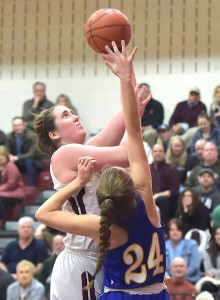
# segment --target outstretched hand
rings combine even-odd
[[[141,87],[140,86],[138,83],[135,87],[135,92],[137,104],[140,118],[142,118],[145,108],[152,98],[152,94],[149,94],[146,99],[145,94],[143,90],[139,88]]]
[[[90,179],[93,174],[95,165],[96,165],[96,161],[94,158],[87,156],[86,156],[78,159],[78,174],[77,176],[81,182],[85,184],[90,181]]]
[[[107,56],[103,55],[104,62],[109,69],[117,76],[121,79],[124,80],[128,81],[132,79],[132,62],[134,58],[137,51],[137,50],[136,46],[130,55],[129,55],[126,50],[125,43],[122,39],[121,44],[122,48],[121,46],[122,51],[120,52],[115,42],[114,41],[112,42],[113,52],[107,45],[105,48],[108,53]]]

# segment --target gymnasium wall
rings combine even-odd
[[[12,117],[21,114],[23,101],[32,97],[32,86],[34,82],[39,80],[47,83],[47,97],[53,101],[59,93],[65,93],[69,95],[78,109],[80,116],[89,132],[95,132],[100,129],[115,111],[120,107],[118,79],[107,70],[100,58],[86,43],[83,33],[83,28],[87,19],[95,10],[105,7],[111,7],[119,9],[125,13],[131,22],[133,34],[129,49],[137,45],[139,49],[134,65],[138,81],[145,81],[150,83],[154,97],[161,100],[166,110],[166,121],[168,120],[177,102],[187,97],[188,91],[192,86],[198,86],[201,90],[201,98],[209,106],[211,102],[214,87],[220,83],[220,27],[219,23],[220,7],[220,0],[52,0],[0,0],[0,104],[0,128],[7,132],[11,129],[10,121]]]

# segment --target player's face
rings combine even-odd
[[[74,115],[74,112],[68,108],[64,106],[57,106],[54,108],[55,124],[56,129],[55,131],[59,136],[62,144],[76,143],[83,144],[86,136],[86,132],[78,116]]]
[[[21,266],[17,272],[17,276],[18,280],[23,287],[28,287],[31,283],[33,276],[33,275],[30,270],[29,266],[24,266],[26,265],[22,266]]]
[[[179,242],[182,238],[182,232],[180,231],[175,223],[171,224],[169,232],[170,241],[171,240],[175,242]]]

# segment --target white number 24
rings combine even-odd
[[[147,278],[147,267],[148,265],[148,269],[154,269],[153,274],[153,276],[164,272],[164,267],[160,265],[164,258],[160,251],[160,245],[159,241],[158,234],[155,232],[152,237],[151,245],[147,261],[147,266],[143,263],[144,253],[144,252],[141,246],[137,244],[133,244],[131,245],[124,251],[123,258],[125,264],[130,265],[125,274],[125,280],[126,284],[130,284],[131,282],[132,281],[138,283],[143,283]],[[132,251],[135,255],[136,257],[136,261],[131,254]],[[140,267],[141,269],[139,273],[135,270]]]

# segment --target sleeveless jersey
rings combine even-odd
[[[86,184],[77,195],[73,195],[71,198],[66,201],[62,207],[62,211],[69,211],[79,215],[82,214],[94,214],[99,215],[100,213],[96,195],[96,184],[95,180],[92,180]],[[64,245],[67,250],[84,250],[97,253],[97,247],[91,238],[83,236],[75,235],[67,233],[64,239]],[[58,181],[53,172],[52,165],[50,163],[50,172],[52,180],[54,185],[54,189],[58,191],[63,188],[67,184],[63,184]],[[53,156],[50,160],[52,161]]]
[[[105,270],[104,279],[104,286],[114,289],[133,289],[151,285],[155,283],[163,283],[166,263],[164,232],[164,227],[154,227],[148,218],[143,200],[137,197],[136,202],[137,203],[136,208],[132,216],[127,219],[121,226],[126,229],[128,236],[128,241],[121,246],[108,251],[103,265]]]

